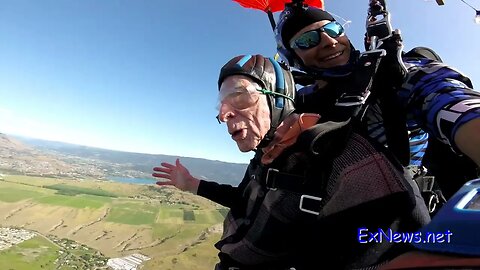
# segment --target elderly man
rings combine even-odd
[[[469,79],[458,71],[442,63],[440,57],[430,50],[416,49],[406,53],[400,61],[398,55],[403,47],[397,33],[384,40],[380,48],[386,49],[387,55],[381,59],[379,67],[376,73],[372,67],[376,60],[366,54],[362,55],[353,47],[342,26],[326,11],[312,7],[297,4],[289,4],[280,17],[275,33],[279,52],[288,64],[307,73],[315,82],[298,91],[297,111],[315,112],[320,113],[325,120],[352,117],[351,111],[362,111],[356,118],[360,123],[360,129],[367,130],[369,136],[388,148],[404,166],[409,166],[418,172],[423,167],[415,168],[411,166],[425,166],[439,181],[442,190],[447,198],[454,194],[466,181],[478,177],[478,166],[480,162],[480,94],[472,90],[472,85]],[[351,100],[365,102],[362,108],[351,108],[358,105]]]
[[[241,152],[254,151],[255,155],[248,167],[244,178],[237,188],[197,179],[177,160],[175,164],[162,163],[160,167],[155,167],[153,176],[168,180],[157,185],[171,185],[204,197],[230,208],[224,223],[223,237],[215,246],[219,249],[219,262],[215,269],[315,269],[323,267],[333,269],[373,267],[409,249],[408,245],[367,237],[382,232],[413,232],[429,221],[428,212],[415,186],[403,176],[401,166],[368,141],[363,135],[351,132],[350,122],[319,122],[321,116],[317,114],[296,114],[294,108],[295,87],[291,73],[283,69],[272,59],[256,55],[243,55],[234,58],[224,65],[219,75],[219,121],[226,123],[229,133]]]

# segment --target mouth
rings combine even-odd
[[[245,129],[241,129],[231,132],[231,136],[233,140],[243,139],[244,135],[244,133]]]
[[[339,52],[337,52],[335,53],[327,56],[321,59],[321,61],[326,62],[334,59],[342,55],[343,55],[344,51],[343,50]]]

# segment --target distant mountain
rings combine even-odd
[[[98,168],[111,176],[120,176],[147,177],[151,175],[153,167],[159,166],[161,162],[175,163],[176,158],[181,158],[181,162],[187,167],[192,175],[202,178],[216,181],[220,183],[226,183],[236,185],[240,182],[244,175],[247,164],[240,164],[209,160],[205,159],[164,155],[157,155],[117,151],[52,141],[15,136],[15,139],[39,151],[44,152],[57,157],[65,161],[71,161],[75,163],[87,163],[91,166],[97,164]]]
[[[0,133],[0,145],[5,149],[13,150],[21,152],[24,151],[29,152],[33,150],[31,147],[29,147],[20,141],[10,136],[5,135],[7,134]]]
[[[94,166],[88,167],[70,163],[58,158],[57,156],[49,154],[39,150],[32,146],[26,144],[20,140],[4,134],[0,133],[0,170],[9,173],[17,173],[35,175],[57,177],[66,177],[77,178],[81,176],[88,177],[101,178],[105,173]]]

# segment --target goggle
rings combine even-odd
[[[265,89],[255,89],[256,93],[249,90],[245,91],[239,91],[231,93],[225,96],[219,96],[219,102],[217,106],[218,111],[223,104],[228,104],[232,108],[236,110],[244,110],[253,106],[257,103],[261,94],[268,95],[282,96],[283,97],[293,101],[291,97]],[[215,116],[217,120],[221,125],[220,115]]]
[[[342,25],[335,21],[332,21],[319,28],[314,30],[308,31],[304,33],[290,43],[290,47],[293,49],[297,48],[302,50],[306,50],[314,47],[320,44],[321,40],[321,33],[324,32],[332,38],[336,38],[340,36],[344,33],[344,29]]]

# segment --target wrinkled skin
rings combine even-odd
[[[179,159],[176,159],[175,165],[165,162],[161,163],[161,167],[154,167],[153,170],[157,173],[153,173],[152,176],[164,179],[164,181],[160,181],[155,184],[160,186],[164,186],[168,185],[177,187],[181,190],[191,192],[195,194],[197,191],[199,183],[199,180],[192,176],[188,170],[180,163]]]
[[[250,107],[240,110],[236,109],[230,104],[226,102],[221,102],[219,110],[219,120],[226,123],[228,129],[228,133],[232,136],[232,139],[236,142],[238,147],[241,152],[247,152],[255,149],[264,137],[270,128],[271,121],[270,118],[270,112],[266,96],[255,91],[256,87],[252,83],[253,81],[247,77],[240,75],[234,75],[225,79],[220,88],[220,93],[222,96],[226,96],[230,93],[238,92],[240,90],[245,90],[252,93],[254,95],[259,95],[258,102]]]

